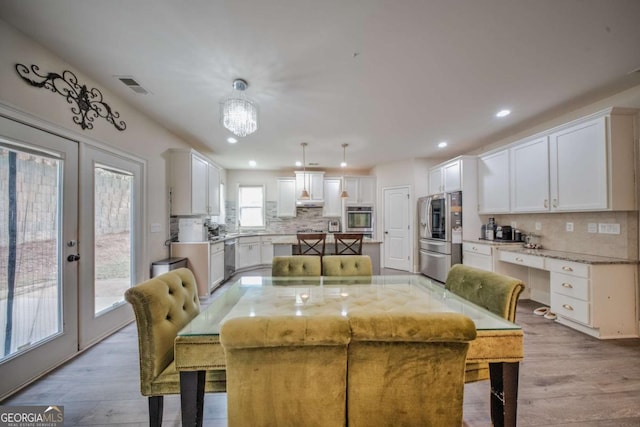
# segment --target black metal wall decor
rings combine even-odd
[[[30,69],[26,66],[22,64],[16,64],[15,68],[19,76],[31,86],[48,89],[65,97],[69,104],[73,104],[71,110],[74,115],[73,121],[84,129],[93,129],[93,122],[96,117],[101,117],[105,119],[114,126],[117,130],[122,131],[126,130],[126,123],[121,120],[116,121],[121,115],[117,112],[112,110],[110,106],[103,101],[103,95],[97,88],[87,89],[87,86],[79,84],[77,77],[73,72],[67,70],[63,71],[62,75],[52,72],[42,75],[38,73],[39,69],[38,65],[31,65]],[[31,75],[36,75],[37,79],[27,77]]]

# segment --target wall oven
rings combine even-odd
[[[418,202],[419,239],[419,259],[421,273],[440,282],[445,282],[450,267],[454,264],[462,262],[462,193],[457,191],[452,193],[441,194],[420,198]]]
[[[345,232],[363,233],[364,234],[372,235],[374,226],[374,218],[373,207],[369,206],[347,206],[345,212]]]

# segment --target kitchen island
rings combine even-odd
[[[287,256],[297,254],[298,241],[296,235],[288,235],[280,237],[275,237],[271,240],[274,248],[274,256]],[[367,255],[371,258],[374,275],[380,275],[380,267],[381,247],[382,241],[369,238],[363,238],[362,254]],[[326,234],[325,254],[330,255],[335,253],[334,239],[332,233]]]

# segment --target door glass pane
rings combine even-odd
[[[124,303],[124,293],[132,284],[132,195],[133,176],[128,174],[96,165],[94,172],[95,218],[95,268],[94,289],[95,300],[94,309],[96,315],[106,310]]]
[[[29,349],[48,338],[62,331],[61,312],[61,296],[59,254],[59,238],[60,222],[59,213],[61,192],[60,187],[62,161],[42,155],[0,147],[0,342],[1,348],[0,361]]]

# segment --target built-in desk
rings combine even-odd
[[[541,249],[531,249],[508,247],[497,247],[498,261],[495,271],[519,278],[525,282],[527,289],[523,296],[549,306],[551,311],[557,315],[556,321],[600,339],[638,337],[638,312],[637,269],[638,261]]]

